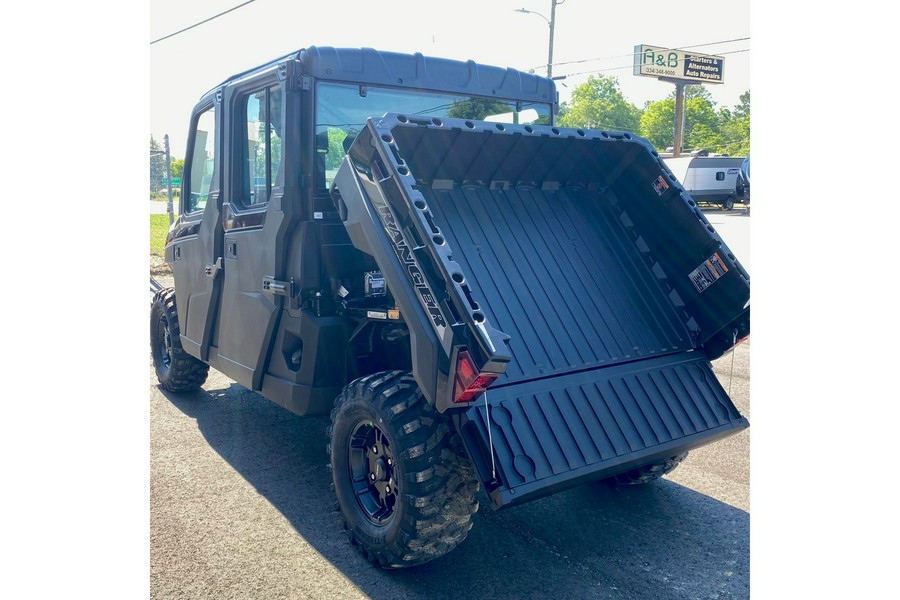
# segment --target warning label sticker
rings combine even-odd
[[[699,293],[703,292],[723,275],[728,272],[728,267],[721,259],[717,253],[715,253],[695,270],[690,273],[689,278]]]
[[[652,182],[652,186],[655,191],[661,196],[665,191],[669,189],[669,186],[661,174],[657,179]]]

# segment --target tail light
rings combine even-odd
[[[481,373],[478,369],[467,350],[459,350],[457,360],[453,399],[454,403],[468,403],[476,400],[500,375],[496,373]]]

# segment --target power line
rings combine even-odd
[[[590,62],[622,58],[632,58],[638,55],[638,53],[627,54],[594,58],[590,59],[584,59],[554,63],[553,66]],[[673,50],[680,50],[738,42],[751,40],[750,36],[721,41],[675,47]],[[547,67],[545,63],[534,67],[531,70],[543,67]]]
[[[632,58],[640,53],[632,53],[621,55],[604,57],[571,61],[557,63],[553,66],[580,63],[611,59],[624,58]],[[750,36],[743,38],[738,38],[730,40],[683,46],[678,46],[672,50],[679,50],[731,43],[750,40]]]
[[[256,1],[257,0],[247,0],[241,4],[233,7],[225,11],[189,26],[185,28],[150,42],[151,45],[187,31],[240,8]]]

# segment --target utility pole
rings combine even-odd
[[[673,157],[678,158],[681,153],[683,144],[684,122],[684,105],[685,87],[689,83],[683,80],[679,80],[675,83],[676,89],[675,107],[674,140],[674,144]]]
[[[554,41],[555,17],[555,11],[558,3],[557,0],[551,0],[551,16],[549,22],[549,45],[548,68],[547,78],[552,78],[553,55]]]
[[[674,127],[673,158],[679,157],[682,151],[684,135],[685,109],[684,105],[685,97],[685,89],[687,85],[696,85],[696,83],[688,80],[667,78],[660,77],[659,80],[675,85],[675,106]]]
[[[552,79],[553,54],[555,26],[555,13],[557,5],[562,4],[566,1],[564,0],[551,0],[551,15],[549,19],[541,13],[523,8],[515,9],[514,12],[520,12],[524,14],[533,14],[541,17],[547,22],[549,29],[549,47],[547,69],[547,77]]]
[[[174,223],[174,219],[173,195],[172,190],[171,163],[169,143],[169,138],[168,134],[164,134],[164,146],[166,165],[167,191],[168,192],[167,205],[167,210],[170,226]]]

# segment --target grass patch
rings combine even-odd
[[[164,250],[166,237],[169,227],[169,218],[167,214],[150,214],[150,251],[151,255],[164,256]]]

